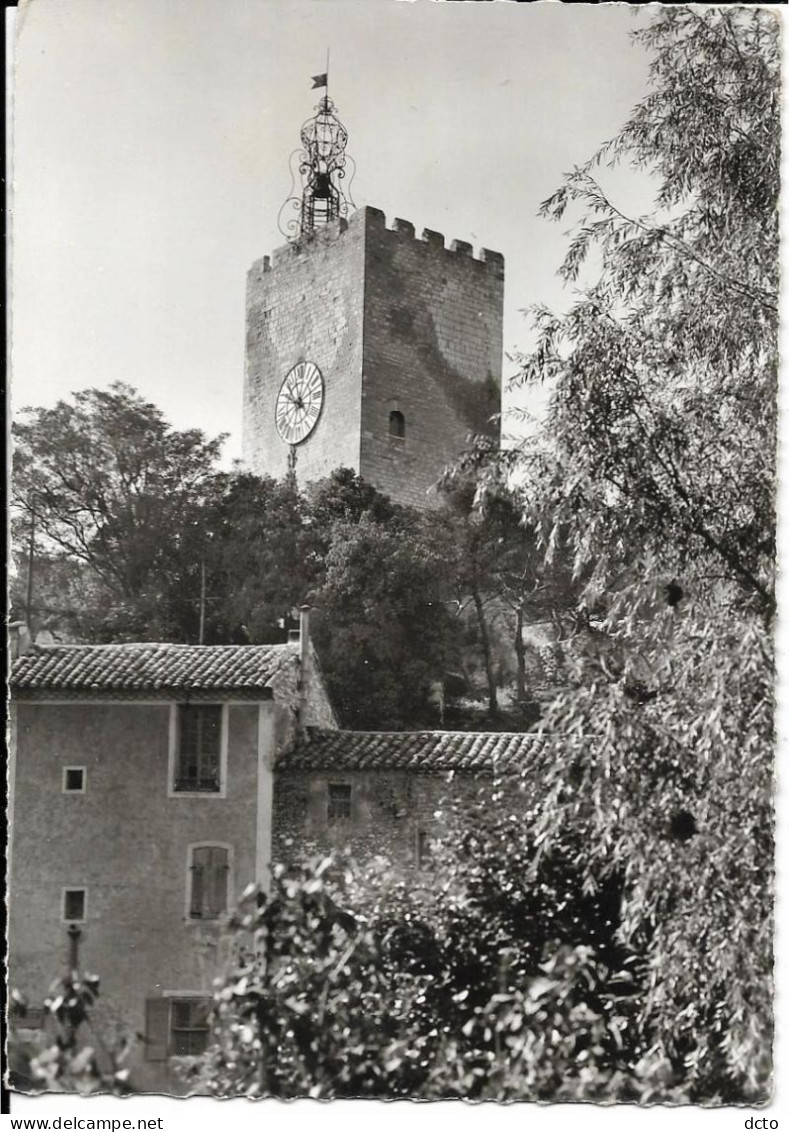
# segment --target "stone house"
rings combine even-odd
[[[203,646],[140,644],[33,647],[14,661],[11,674],[12,726],[9,958],[11,983],[37,1008],[54,978],[66,970],[77,930],[79,970],[100,974],[103,988],[94,1015],[101,1034],[140,1035],[127,1062],[136,1090],[187,1092],[182,1070],[206,1047],[212,982],[231,957],[223,922],[238,896],[252,881],[267,884],[271,860],[285,860],[300,848],[343,846],[359,857],[382,853],[409,870],[426,865],[445,799],[472,800],[484,780],[531,765],[541,749],[530,734],[431,733],[357,733],[338,730],[306,631],[298,642],[272,646]]]
[[[318,849],[345,848],[358,858],[381,854],[407,867],[420,869],[431,855],[431,842],[442,830],[441,812],[447,803],[472,803],[495,776],[519,774],[536,764],[542,747],[533,733],[425,732],[350,732],[309,727],[276,760],[273,821],[274,859],[286,860],[293,844],[312,844]]]
[[[306,637],[305,644],[218,647],[163,644],[126,644],[32,648],[12,665],[9,885],[9,964],[11,981],[36,1008],[70,960],[68,929],[78,931],[79,967],[103,978],[96,1019],[103,1032],[142,1033],[129,1064],[137,1089],[178,1091],[177,1059],[202,1050],[207,1036],[206,1008],[215,975],[225,960],[222,919],[246,886],[267,877],[271,854],[273,769],[277,753],[291,745],[299,725],[334,726],[334,718]]]

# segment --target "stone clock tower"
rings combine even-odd
[[[465,448],[471,432],[498,437],[499,423],[489,419],[500,411],[504,263],[502,255],[483,248],[475,258],[471,245],[455,239],[447,248],[442,234],[425,229],[418,239],[411,223],[396,218],[389,228],[381,211],[368,207],[351,212],[342,194],[345,134],[327,94],[302,130],[304,190],[295,203],[301,215],[292,242],[254,263],[248,274],[243,434],[244,463],[253,473],[281,478],[293,468],[302,484],[325,477],[336,467],[347,466],[398,502],[428,508],[435,498],[428,490]]]

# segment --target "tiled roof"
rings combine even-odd
[[[228,691],[252,692],[267,689],[275,675],[289,662],[298,658],[298,645],[276,645],[210,646],[170,644],[129,643],[125,644],[37,647],[17,658],[11,667],[10,682],[13,694],[21,698],[49,692],[94,694],[115,693],[138,695],[142,693]]]
[[[309,729],[305,737],[292,749],[277,760],[277,771],[328,770],[335,772],[345,771],[394,770],[429,775],[452,771],[474,775],[490,775],[500,771],[511,773],[537,764],[543,743],[538,735],[525,733],[417,732],[356,732]]]

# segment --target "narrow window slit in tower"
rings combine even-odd
[[[402,442],[405,440],[405,417],[399,410],[392,410],[389,415],[389,435],[391,440]]]

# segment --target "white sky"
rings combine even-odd
[[[309,77],[324,70],[327,46],[331,49],[330,92],[349,131],[348,153],[357,161],[353,198],[413,222],[506,254],[505,351],[527,345],[526,324],[519,310],[531,303],[562,301],[556,271],[564,248],[563,227],[535,217],[539,203],[559,185],[562,175],[615,133],[645,89],[647,60],[628,35],[647,13],[619,5],[596,7],[387,0],[32,0],[18,16],[14,135],[13,405],[48,404],[74,390],[125,380],[159,405],[175,426],[230,432],[226,455],[240,455],[245,275],[251,262],[284,242],[277,229],[277,213],[290,188],[289,156],[316,101]]]

